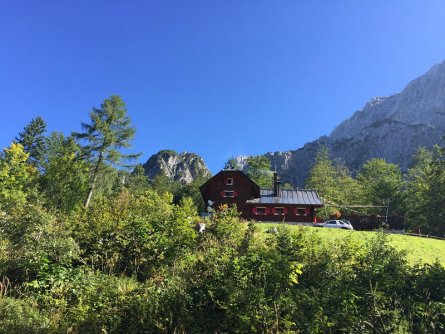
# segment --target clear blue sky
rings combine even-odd
[[[49,131],[61,131],[66,134],[80,130],[80,121],[88,121],[88,112],[110,94],[119,94],[126,102],[129,115],[137,130],[133,151],[143,152],[141,163],[161,149],[194,152],[202,156],[213,172],[218,172],[230,156],[261,154],[270,151],[296,149],[322,135],[328,135],[336,125],[360,108],[372,97],[388,95],[398,92],[411,80],[445,59],[445,0],[303,1],[265,1],[259,0],[189,1],[43,0],[39,1],[2,0],[0,14],[0,148],[6,147],[32,118],[41,115],[47,123]]]

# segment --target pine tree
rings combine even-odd
[[[35,117],[37,118],[31,120],[31,121],[24,129],[15,139],[15,141],[23,146],[25,152],[29,153],[29,159],[30,163],[37,167],[40,163],[43,153],[45,142],[45,138],[44,134],[46,131],[46,124],[44,120],[39,116]]]
[[[130,120],[127,114],[124,101],[118,96],[114,95],[102,102],[101,108],[94,108],[90,113],[90,124],[82,122],[81,126],[84,132],[76,132],[72,135],[77,139],[86,143],[83,148],[84,154],[84,158],[89,160],[93,167],[88,195],[85,201],[85,207],[89,206],[94,190],[97,184],[101,169],[107,165],[112,166],[132,167],[125,163],[138,157],[140,154],[122,154],[121,149],[130,147],[130,142],[133,138],[135,133],[135,128],[130,125]]]

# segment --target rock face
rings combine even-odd
[[[316,154],[319,148],[324,145],[329,149],[332,158],[344,162],[352,171],[356,171],[366,160],[373,158],[383,158],[387,161],[400,165],[403,171],[408,168],[413,154],[420,147],[430,147],[440,142],[445,133],[445,62],[434,66],[425,74],[409,83],[401,93],[386,97],[380,97],[374,98],[366,104],[362,110],[358,111],[335,128],[330,135],[306,144],[300,149],[283,152],[273,152],[264,154],[271,160],[272,167],[276,167],[283,180],[297,186],[302,186],[315,159]]]
[[[168,178],[174,181],[177,181],[183,184],[188,184],[197,178],[202,177],[210,177],[211,174],[201,157],[193,153],[186,153],[186,152],[178,154],[177,152],[170,150],[162,150],[156,154],[152,155],[143,166],[146,174],[151,180],[161,173],[165,174]]]

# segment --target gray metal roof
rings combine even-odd
[[[247,203],[256,204],[285,204],[302,205],[306,205],[323,206],[323,203],[319,197],[316,191],[311,189],[287,190],[281,189],[281,197],[274,197],[273,190],[265,189],[261,189],[260,192],[261,197],[253,200],[248,200]]]

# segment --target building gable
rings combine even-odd
[[[314,221],[316,208],[322,207],[323,204],[315,190],[309,190],[301,189],[293,190],[281,189],[279,180],[276,173],[274,173],[274,189],[270,190],[266,189],[262,189],[245,174],[238,170],[223,170],[210,179],[200,187],[200,191],[208,211],[217,210],[220,205],[234,206],[235,204],[242,218],[269,221],[308,222]]]
[[[260,196],[260,187],[245,174],[241,171],[237,170],[223,170],[210,179],[200,187],[200,191],[206,206],[216,210],[220,205],[225,204],[229,206],[236,205],[237,209],[241,212],[242,217],[248,218],[249,214],[249,208],[246,201],[261,197]]]

